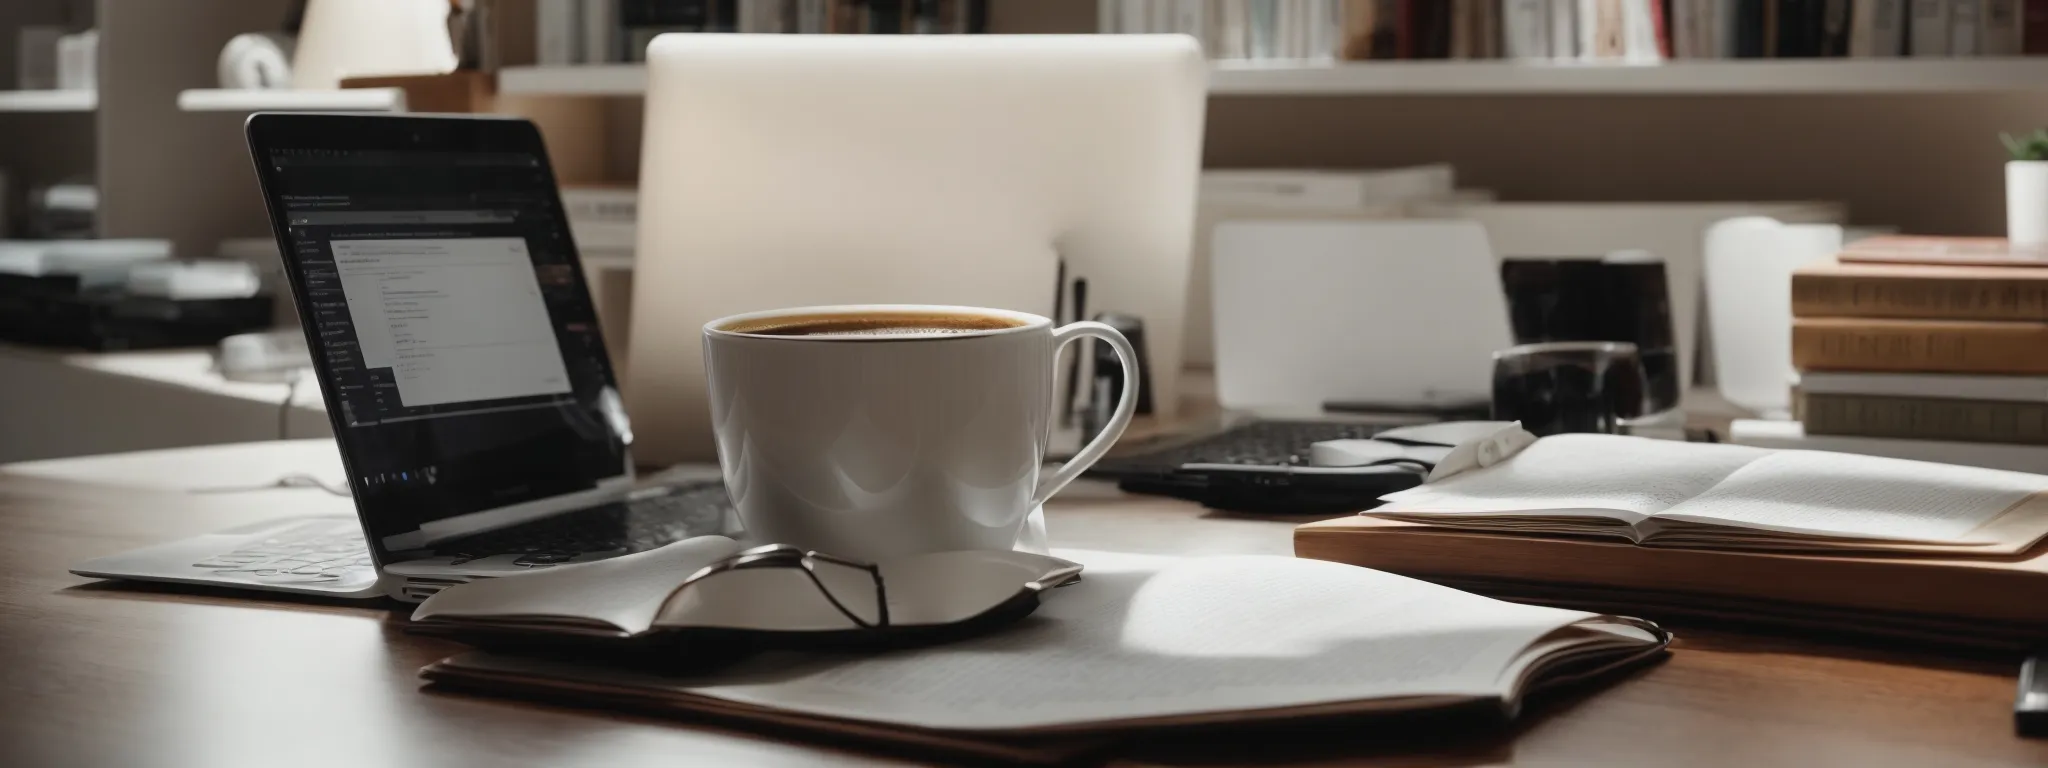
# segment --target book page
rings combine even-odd
[[[1059,553],[1088,567],[1081,582],[1046,594],[1044,606],[1020,624],[979,638],[935,647],[871,655],[772,654],[705,677],[681,681],[671,690],[809,714],[934,728],[1007,729],[1410,696],[1501,697],[1510,691],[1517,660],[1540,639],[1591,614],[1502,602],[1403,577],[1343,564],[1283,557],[1166,558],[1079,552]]]
[[[588,563],[562,566],[517,575],[480,580],[448,588],[424,601],[412,616],[414,620],[462,617],[500,619],[530,617],[563,617],[604,622],[630,634],[647,630],[665,601],[684,580],[705,566],[740,551],[740,543],[722,536],[699,536],[672,543],[656,549]]]
[[[1770,450],[1723,444],[1690,443],[1608,435],[1572,434],[1544,437],[1506,461],[1383,497],[1387,503],[1367,514],[1383,513],[1464,515],[1541,512],[1553,516],[1600,516],[1636,522],[1704,492],[1746,465],[1768,454]]]
[[[1659,518],[1728,525],[1764,530],[1841,537],[1943,542],[1959,540],[2037,492],[2048,489],[2048,476],[1934,463],[1816,451],[1780,451],[1736,471],[1713,489],[1659,514]]]

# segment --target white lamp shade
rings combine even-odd
[[[335,90],[345,77],[438,74],[454,71],[457,61],[447,26],[448,0],[309,0],[292,62],[293,89]]]

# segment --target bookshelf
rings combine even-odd
[[[82,113],[95,111],[98,106],[98,95],[96,91],[82,90],[42,90],[38,91],[0,91],[0,112],[37,112]]]
[[[1966,59],[1774,60],[1685,61],[1638,65],[1570,62],[1436,61],[1317,64],[1221,63],[1212,68],[1211,93],[1221,96],[1530,95],[1778,95],[1943,94],[2048,91],[2048,58],[1974,58]],[[504,94],[573,97],[635,97],[644,93],[647,73],[638,64],[558,67],[512,67],[499,72],[499,90]]]
[[[188,112],[323,111],[403,111],[407,108],[404,90],[397,88],[364,88],[360,89],[322,90],[187,89],[178,93],[177,104],[180,110]]]

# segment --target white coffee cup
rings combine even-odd
[[[1015,548],[1033,510],[1100,458],[1128,426],[1136,405],[1137,355],[1125,337],[1107,325],[1083,321],[1056,328],[1043,316],[995,309],[917,305],[854,305],[789,309],[738,315],[710,322],[703,330],[711,413],[724,477],[749,538],[870,560],[922,552]],[[1065,343],[1081,337],[1098,338],[1113,347],[1127,372],[1118,404],[1102,432],[1057,471],[1040,476],[1048,441],[1057,355]],[[804,335],[795,329],[859,326],[865,320],[894,330]],[[906,326],[919,323],[950,330],[917,333]]]

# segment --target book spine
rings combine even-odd
[[[1870,318],[2048,322],[2048,274],[2039,280],[1999,280],[1932,277],[1898,278],[1828,273],[1796,273],[1792,279],[1793,314],[1797,317],[1863,317]]]
[[[898,34],[903,32],[902,23],[906,4],[904,0],[867,0],[868,16],[866,32],[880,34]]]
[[[1247,7],[1247,22],[1248,58],[1262,60],[1277,58],[1277,45],[1278,39],[1277,20],[1278,0],[1245,0]]]
[[[1990,401],[1839,394],[1804,394],[1800,399],[1800,420],[1808,435],[1823,435],[2039,445],[2048,444],[2048,402]]]
[[[1478,33],[1480,37],[1479,54],[1482,58],[1499,59],[1504,57],[1503,48],[1504,42],[1503,22],[1501,15],[1503,8],[1496,0],[1484,0],[1479,7]]]
[[[965,0],[965,33],[970,34],[987,34],[989,30],[991,14],[988,0]]]
[[[1851,0],[1824,0],[1820,25],[1821,37],[1819,55],[1826,57],[1843,57],[1848,55],[1851,18]]]
[[[940,34],[946,31],[941,25],[940,0],[913,0],[911,7],[912,20],[911,29],[912,33],[924,35]]]
[[[584,11],[579,0],[538,0],[535,10],[536,63],[543,66],[567,66],[581,62],[583,38],[581,26]]]
[[[2030,55],[2048,54],[2048,0],[2022,0],[2022,37],[2023,53]]]
[[[581,28],[583,39],[581,50],[581,60],[586,63],[608,63],[620,60],[619,18],[618,0],[582,0],[583,17]]]
[[[1916,57],[1936,57],[1949,55],[1951,39],[1949,28],[1951,15],[1949,0],[1910,0],[1911,18],[1909,23],[1910,39],[1909,47],[1910,55]]]
[[[1906,0],[1856,0],[1851,19],[1853,31],[1850,55],[1861,57],[1896,57],[1905,55],[1906,11]]]
[[[1634,62],[1653,62],[1665,58],[1665,38],[1661,16],[1661,4],[1655,0],[1625,0],[1622,9],[1622,59]]]
[[[1580,4],[1579,0],[1548,0],[1550,55],[1553,60],[1574,60],[1580,55],[1577,13]]]
[[[1983,56],[2019,56],[2024,48],[2019,0],[1984,0],[1980,40]]]
[[[1951,0],[1950,35],[1950,44],[1948,54],[1952,56],[1977,56],[1982,54],[1982,42],[1980,37],[1982,20],[1982,0]]]
[[[1545,59],[1552,56],[1551,23],[1549,16],[1550,4],[1544,0],[1503,0],[1502,15],[1502,28],[1505,57],[1513,59]]]
[[[1579,29],[1579,58],[1591,60],[1609,60],[1622,58],[1626,51],[1626,36],[1622,0],[1580,0],[1576,19]]]
[[[1476,32],[1476,3],[1472,0],[1450,0],[1450,21],[1448,34],[1447,57],[1454,59],[1469,59],[1476,58],[1477,41]]]
[[[1793,324],[1792,344],[1794,365],[1802,369],[1842,371],[2048,374],[2048,325],[2033,323],[2005,323],[1908,320],[1855,320],[1796,318]]]
[[[1763,58],[1768,51],[1765,30],[1766,15],[1765,0],[1731,0],[1735,7],[1735,20],[1733,25],[1735,58]]]

